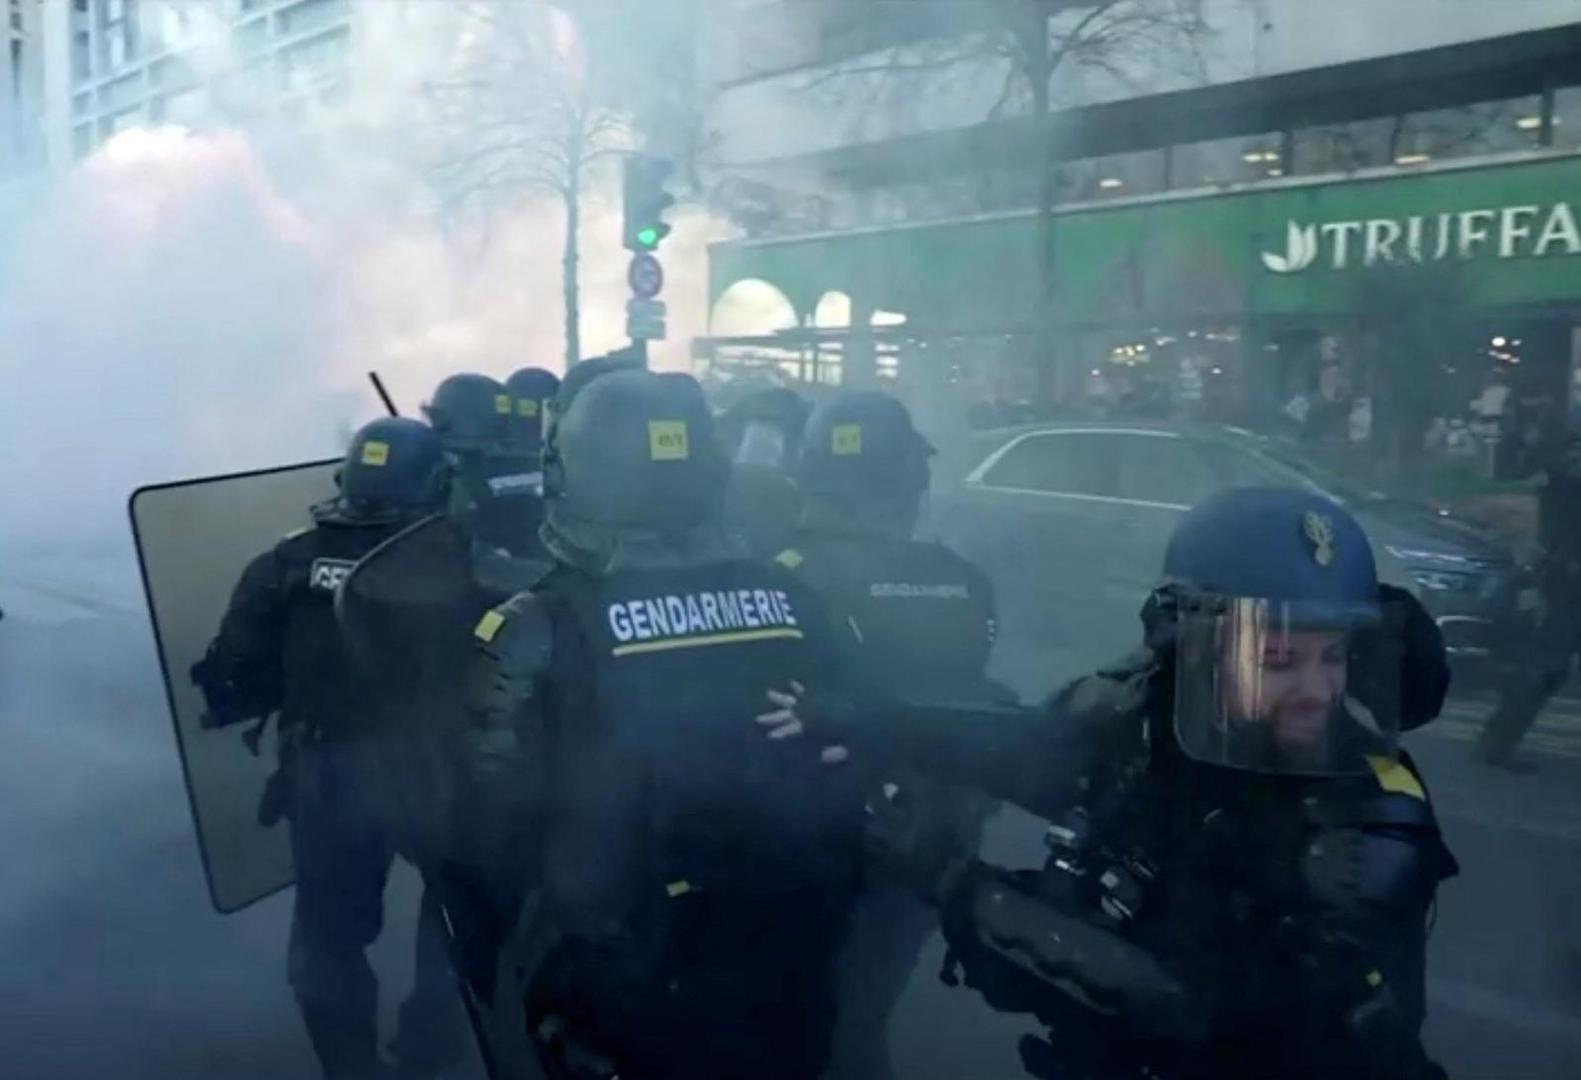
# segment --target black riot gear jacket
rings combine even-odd
[[[811,593],[776,567],[740,562],[685,569],[624,571],[559,591],[588,649],[594,723],[620,758],[640,766],[645,804],[632,825],[648,824],[649,890],[684,882],[720,895],[760,896],[837,895],[844,876],[841,836],[857,818],[857,801],[845,778],[819,764],[815,748],[780,754],[740,719],[759,707],[764,687],[792,678],[803,681],[822,677],[817,652],[821,615]]]
[[[881,683],[881,691],[908,701],[973,701],[987,697],[985,673],[995,634],[994,603],[991,584],[982,572],[947,547],[936,543],[868,533],[822,533],[803,529],[776,559],[828,598],[837,619],[844,621],[853,632],[865,674]]]
[[[326,737],[352,733],[362,721],[362,710],[354,691],[349,661],[341,642],[334,614],[335,593],[360,558],[398,531],[402,523],[349,524],[334,521],[290,535],[251,562],[238,582],[217,636],[192,674],[207,698],[213,723],[223,726],[280,712],[282,726],[298,726]]]
[[[1170,741],[1147,737],[1168,721],[1157,663],[1135,663],[1079,680],[1055,697],[1048,722],[1085,735],[1066,757],[1081,764],[1081,777],[1047,758],[1016,767],[1014,754],[1000,755],[1001,792],[1026,798],[1040,769],[1048,778],[1039,811],[1071,824],[1068,845],[1049,865],[1079,866],[1078,887],[1050,889],[1051,871],[1014,880],[1013,888],[1141,947],[1186,987],[1203,1027],[1190,1041],[1171,1043],[1155,1017],[1133,1013],[1106,1020],[1059,989],[987,949],[970,914],[975,886],[969,879],[947,902],[956,912],[945,920],[969,981],[1007,1008],[1035,1012],[1052,1027],[1050,1056],[1069,1066],[1085,1053],[1121,1049],[1131,1066],[1148,1065],[1188,1077],[1226,1075],[1429,1077],[1437,1074],[1420,1046],[1427,916],[1439,882],[1458,870],[1440,835],[1424,783],[1410,760],[1374,759],[1370,775],[1322,778],[1253,775],[1190,761]]]
[[[543,518],[542,480],[541,463],[537,455],[482,452],[457,454],[455,492],[451,508],[452,514],[482,546],[502,551],[518,558],[541,559],[545,557],[539,531]]]
[[[544,917],[561,942],[542,976],[557,1007],[577,1016],[582,1036],[636,1074],[661,1076],[707,1075],[811,1077],[823,1069],[832,1003],[827,975],[860,877],[863,791],[854,771],[823,765],[819,747],[769,743],[749,723],[767,688],[795,678],[819,685],[843,677],[819,598],[781,567],[699,552],[696,557],[665,557],[601,574],[561,565],[531,589],[486,613],[475,630],[479,652],[468,680],[471,791],[484,799],[463,816],[497,829],[515,807],[534,852]],[[512,785],[499,784],[502,745],[515,746]]]

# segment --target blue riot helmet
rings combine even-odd
[[[319,521],[335,520],[363,522],[394,521],[439,511],[448,497],[451,473],[444,450],[436,433],[428,426],[411,418],[385,417],[366,424],[355,433],[337,478],[341,491],[339,497],[314,509]]]
[[[848,391],[816,407],[807,421],[796,476],[810,518],[841,515],[855,522],[868,521],[894,525],[909,533],[915,522],[930,482],[929,461],[935,450],[914,427],[908,409],[896,399],[879,391]]]
[[[1381,632],[1383,611],[1372,549],[1360,525],[1343,507],[1318,494],[1285,488],[1234,488],[1209,497],[1186,514],[1170,538],[1163,566],[1174,614],[1174,732],[1184,754],[1198,762],[1260,772],[1329,775],[1369,771],[1369,758],[1388,760],[1396,751],[1401,712],[1399,635]]]
[[[488,376],[472,372],[448,376],[436,388],[431,400],[423,406],[425,415],[447,450],[453,454],[499,450],[509,437],[509,427],[515,408],[512,398],[504,385]]]
[[[621,546],[655,544],[678,548],[717,526],[728,463],[717,442],[711,415],[698,383],[688,375],[651,373],[617,359],[580,363],[562,385],[544,451],[545,543],[564,560],[596,568],[607,566]]]
[[[549,411],[560,386],[560,378],[546,369],[531,367],[515,371],[505,381],[504,386],[512,402],[512,411],[509,425],[511,446],[515,452],[537,455],[541,450]]]

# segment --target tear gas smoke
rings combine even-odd
[[[0,294],[0,447],[14,479],[0,495],[7,544],[124,536],[123,499],[139,484],[278,465],[338,453],[353,427],[382,411],[363,374],[379,369],[402,411],[414,412],[440,378],[462,369],[501,376],[524,366],[564,367],[561,273],[564,213],[556,198],[519,201],[460,227],[437,216],[395,118],[413,116],[413,92],[444,54],[410,45],[397,57],[365,55],[390,41],[373,33],[353,60],[353,72],[388,72],[360,82],[344,105],[316,111],[288,131],[277,126],[195,133],[173,127],[124,131],[42,193],[9,244]],[[580,221],[583,355],[624,345],[625,253],[619,247],[618,177],[612,168],[590,176]],[[666,252],[671,339],[651,349],[656,367],[685,367],[689,337],[705,331],[705,245],[720,234],[705,213],[681,214]]]

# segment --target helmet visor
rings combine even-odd
[[[784,432],[775,424],[762,420],[752,420],[746,426],[735,454],[735,464],[781,469],[785,464],[786,440]]]
[[[1368,773],[1371,758],[1392,759],[1396,753],[1400,711],[1400,660],[1398,642],[1380,629],[1376,614],[1351,604],[1333,605],[1189,592],[1178,599],[1174,730],[1182,751],[1196,761],[1250,771],[1321,776]]]

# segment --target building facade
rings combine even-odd
[[[39,0],[0,0],[0,113],[0,178],[38,169],[46,159],[42,114],[43,104],[43,46],[41,29],[42,5]]]
[[[44,31],[61,63],[52,67],[46,113],[57,160],[81,160],[117,132],[133,126],[167,123],[198,127],[244,122],[259,114],[287,110],[318,100],[334,98],[347,76],[355,9],[350,0],[74,0],[46,5]]]
[[[1074,63],[1054,75],[1049,114],[1032,116],[1007,88],[1004,59],[941,66],[939,38],[851,55],[836,52],[727,87],[719,111],[727,167],[783,211],[745,219],[754,236],[712,249],[713,338],[696,350],[705,366],[775,365],[794,377],[833,383],[879,375],[1031,415],[1128,400],[1137,408],[1192,408],[1217,419],[1254,422],[1342,381],[1357,396],[1399,399],[1401,382],[1431,387],[1433,399],[1411,407],[1451,417],[1487,382],[1500,378],[1553,405],[1574,404],[1581,305],[1581,204],[1581,14],[1571,2],[1473,6],[1418,0],[1388,5],[1387,26],[1374,5],[1204,2],[1204,27],[1174,50],[1193,70],[1146,55],[1112,55],[1095,71]],[[1046,226],[1035,209],[1046,184],[1057,210]],[[741,122],[772,112],[775,124]]]

